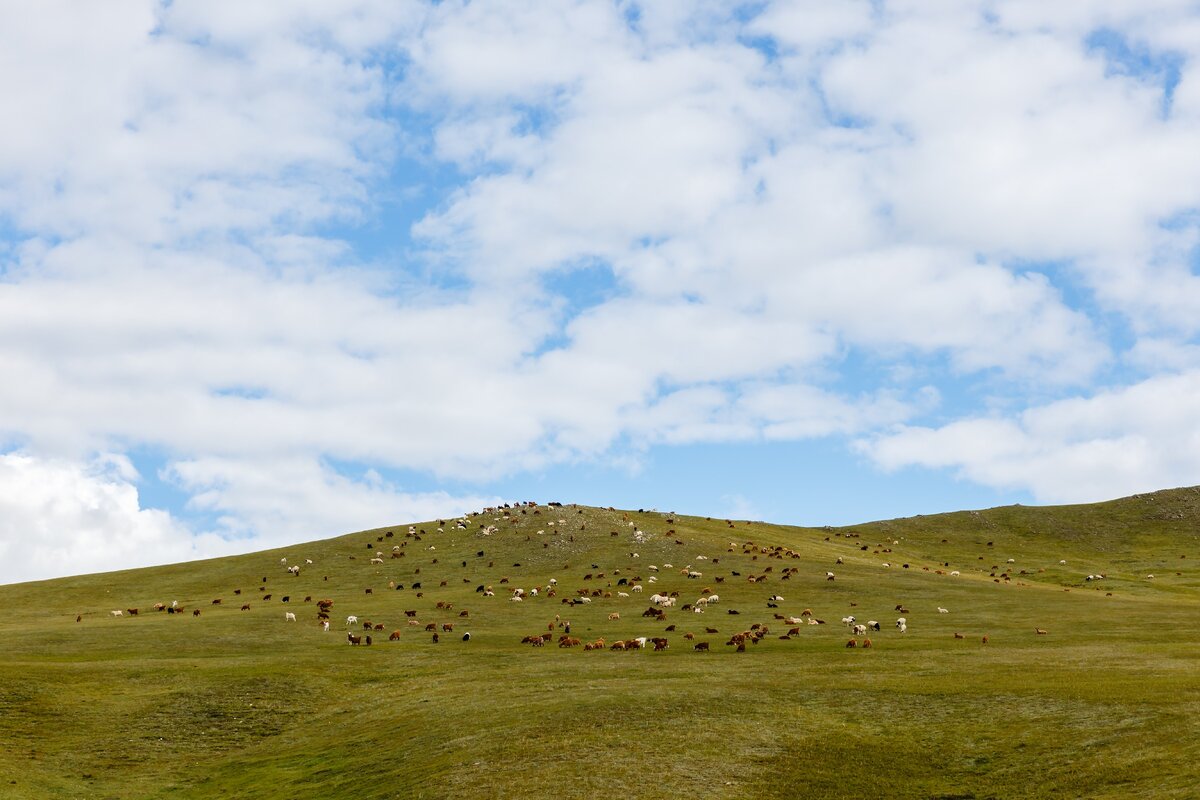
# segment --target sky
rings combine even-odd
[[[595,0],[240,3],[233,0],[111,0],[105,3],[0,1],[0,560],[0,583],[228,555],[531,498],[819,526],[999,505],[1089,502],[1200,482],[1200,7],[1194,0],[813,0],[745,2]]]

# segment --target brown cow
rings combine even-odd
[[[437,627],[436,623],[428,623],[425,627],[425,631],[435,631]]]
[[[353,635],[348,633],[348,643],[351,645],[360,645],[362,642],[362,637]]]
[[[222,599],[219,598],[212,600],[211,605],[216,605],[221,604],[221,600]]]
[[[854,648],[858,646],[857,640],[852,638],[844,645],[848,648]]]
[[[193,616],[196,617],[200,616],[201,612],[200,613],[200,609],[194,609],[193,612]]]
[[[449,623],[443,623],[441,627],[443,632],[449,632],[453,631],[453,624]]]
[[[694,645],[694,650],[706,652],[709,651],[709,642],[699,642]]]
[[[243,604],[241,608],[242,611],[250,610],[250,605],[248,604]]]
[[[401,632],[398,630],[396,630],[391,633],[389,637],[389,641],[398,641],[401,637]]]

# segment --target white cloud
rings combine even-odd
[[[260,459],[255,461],[202,458],[173,463],[166,476],[193,495],[189,505],[196,509],[219,514],[222,530],[232,535],[254,534],[257,546],[267,547],[325,538],[349,531],[413,521],[455,517],[501,501],[494,497],[456,497],[444,492],[412,493],[401,491],[370,470],[356,481],[312,460],[303,458]]]
[[[214,535],[195,536],[164,510],[140,508],[136,472],[124,456],[108,454],[84,463],[40,458],[20,453],[0,454],[0,584],[181,561],[227,554],[237,546]]]
[[[289,537],[376,523],[375,515],[423,514],[469,501],[344,477],[321,464],[340,460],[477,480],[663,443],[865,436],[880,465],[949,467],[976,481],[1068,497],[1071,487],[1180,483],[1194,475],[1192,462],[1159,431],[1104,415],[1135,394],[1145,417],[1187,423],[1174,398],[1192,388],[1200,288],[1193,261],[1200,238],[1200,55],[1196,9],[1189,2],[768,3],[748,21],[722,3],[441,3],[394,5],[310,0],[281,9],[226,2],[125,0],[96,11],[53,2],[0,13],[0,76],[0,103],[10,121],[0,133],[0,438],[22,445],[22,465],[55,464],[61,492],[110,491],[113,520],[158,520],[137,504],[134,475],[95,466],[89,454],[151,445],[169,454],[173,478],[231,530]],[[427,203],[413,238],[366,268],[354,236],[397,224],[380,210],[399,195]],[[599,264],[612,288],[590,303],[570,295],[577,269]],[[1088,43],[1104,27],[1145,57],[1141,68]],[[946,395],[994,408],[1040,407],[1012,420],[937,401]],[[1169,104],[1157,61],[1168,56],[1180,75]],[[1133,367],[1138,385],[1108,389],[1101,381]],[[161,539],[184,535],[169,518],[155,523]],[[1104,476],[1089,466],[1099,452],[1118,465]],[[859,355],[878,369],[847,367]],[[1078,430],[1091,413],[1108,421]]]
[[[1200,371],[1183,374],[1160,376],[1129,386],[1031,408],[1016,418],[974,418],[957,421],[938,428],[907,427],[861,442],[859,447],[884,469],[892,470],[910,466],[953,470],[964,478],[992,487],[1027,489],[1042,502],[1090,502],[1153,489],[1200,483],[1200,424],[1194,411],[1200,396]]]

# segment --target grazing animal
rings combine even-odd
[[[242,611],[250,610],[250,605],[248,604],[244,604],[241,608]]]
[[[1041,635],[1047,635],[1049,631],[1039,628],[1035,628],[1035,630],[1036,634]]]
[[[114,610],[110,612],[112,617],[119,617],[123,616],[123,612],[120,610]]]
[[[355,615],[351,615],[346,618],[347,625],[358,624],[358,617]]]
[[[285,622],[289,621],[294,623],[296,620],[296,615],[292,612],[285,612]]]
[[[620,616],[619,612],[613,612],[608,615],[608,620],[619,620]]]
[[[852,638],[852,639],[848,640],[845,646],[847,648],[854,648],[858,646],[857,640]]]
[[[471,638],[471,633],[469,632],[465,632],[462,637],[462,641],[466,642],[470,640]]]
[[[872,643],[869,638],[865,638],[860,646],[863,648],[872,648]]]
[[[709,652],[710,648],[708,642],[697,642],[693,647],[695,651]]]
[[[902,617],[896,621],[896,626],[903,634],[906,630],[906,618]]]
[[[325,620],[321,622],[324,633],[329,631],[330,624],[328,620]]]
[[[944,614],[949,613],[948,609],[943,608],[938,606],[937,610],[939,614],[940,613]]]
[[[957,639],[966,639],[965,634],[959,632],[955,632],[954,634],[954,638]]]
[[[212,600],[211,604],[214,605],[218,605],[222,602],[220,598],[219,598]]]
[[[201,615],[200,609],[194,609],[193,612],[193,617],[197,617]]]
[[[982,644],[988,644],[989,640],[989,639],[988,635],[984,635],[982,638]]]

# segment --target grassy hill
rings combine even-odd
[[[1200,787],[1200,490],[1192,487],[1086,506],[1001,508],[817,529],[587,507],[519,506],[448,520],[397,525],[245,556],[0,587],[0,798],[315,798],[588,797],[1195,798]],[[846,615],[882,623],[869,648],[847,648]],[[612,641],[666,636],[667,650],[612,651]],[[663,621],[643,616],[654,592],[680,594]],[[362,635],[362,619],[383,624],[370,647],[348,645],[347,631]],[[600,651],[555,646],[567,623],[574,638],[607,643]],[[770,631],[739,653],[727,640],[758,625]],[[702,615],[686,610],[706,589],[720,596]],[[329,632],[316,623],[319,599],[333,599]],[[807,609],[826,624],[787,624]],[[544,648],[521,644],[522,637],[552,634]],[[509,597],[516,587],[542,590],[518,603]],[[568,604],[581,590],[600,593],[587,604]],[[183,613],[155,612],[177,600]]]

